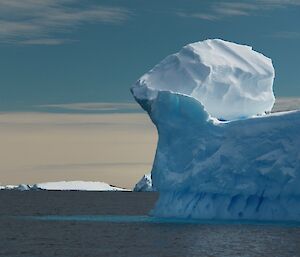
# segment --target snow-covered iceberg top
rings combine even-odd
[[[300,155],[299,151],[300,141],[300,112],[296,111],[244,118],[271,110],[274,100],[272,85],[274,74],[271,60],[255,52],[251,48],[219,40],[210,40],[186,46],[177,54],[168,57],[140,79],[132,88],[132,93],[140,105],[145,109],[156,126],[159,136],[157,148],[151,174],[153,185],[159,193],[159,199],[152,213],[157,216],[189,218],[216,219],[300,220]],[[215,118],[224,119],[231,121],[221,121]]]
[[[152,100],[156,98],[159,91],[168,91],[189,96],[199,101],[205,108],[208,113],[215,118],[229,120],[261,114],[271,111],[275,100],[273,92],[274,69],[271,60],[263,55],[255,51],[249,46],[241,45],[218,39],[212,39],[194,43],[185,46],[182,50],[169,56],[140,78],[132,88],[132,92],[134,96],[140,103],[144,100]]]
[[[122,188],[116,187],[108,184],[104,182],[79,181],[59,181],[57,182],[52,182],[38,183],[33,185],[21,184],[17,186],[10,185],[8,186],[4,186],[0,187],[0,189],[13,190],[23,191],[34,190],[46,190],[53,191],[51,190],[64,191],[129,191],[129,190]]]

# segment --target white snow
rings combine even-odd
[[[180,52],[170,55],[157,65],[150,71],[141,77],[132,88],[132,92],[134,96],[138,101],[155,99],[159,91],[168,91],[190,96],[202,103],[209,114],[215,118],[229,120],[261,114],[271,111],[275,100],[272,88],[274,77],[274,70],[271,59],[270,59],[259,53],[254,51],[251,47],[237,44],[218,39],[211,39],[186,45]]]
[[[5,185],[3,189],[12,190],[18,188],[18,186],[16,185],[6,185],[6,187]]]
[[[151,174],[149,173],[150,174],[145,174],[135,186],[133,190],[133,191],[138,192],[150,192],[155,191],[153,187],[152,188],[152,183]]]
[[[237,116],[248,116],[270,110],[274,100],[272,91],[273,71],[271,60],[251,51],[250,47],[241,46],[218,40],[211,40],[187,46],[177,55],[169,57],[142,78],[132,89],[132,93],[141,106],[146,110],[158,130],[159,138],[155,158],[151,172],[153,185],[159,193],[159,199],[152,213],[154,216],[212,219],[300,220],[300,154],[299,150],[300,140],[300,111],[286,112],[241,119]],[[205,94],[204,102],[200,97],[200,87],[189,87],[191,68],[190,63],[194,60],[193,78],[200,78],[203,71],[203,62],[207,65],[208,57],[202,50],[203,44],[208,51],[216,73],[211,77],[218,79],[222,77],[233,91],[232,96],[220,97],[219,90],[215,89],[218,84],[212,84],[211,79],[198,82],[208,90],[211,86],[211,92]],[[194,56],[189,48],[194,45],[200,45],[199,49]],[[234,118],[235,120],[223,122],[211,117]],[[240,95],[236,95],[236,84],[239,84]],[[210,109],[210,103],[216,103],[215,109]],[[183,62],[183,55],[190,61]],[[236,78],[231,72],[239,74]],[[167,81],[174,82],[167,85]],[[219,63],[223,65],[216,68]],[[253,104],[259,106],[254,108]],[[249,95],[252,100],[248,100]]]
[[[57,182],[51,182],[39,183],[32,186],[33,189],[52,190],[67,190],[86,191],[127,191],[126,189],[115,187],[103,182],[99,182],[79,181],[61,181]]]
[[[11,190],[26,191],[31,189],[31,186],[29,185],[23,184],[19,184],[21,185],[0,185],[0,190]]]
[[[38,183],[33,185],[21,184],[17,186],[16,185],[12,185],[0,186],[0,189],[24,191],[33,190],[45,190],[72,191],[125,191],[131,191],[126,189],[113,186],[110,185],[104,182],[100,182],[80,181],[61,181],[57,182],[52,182]]]

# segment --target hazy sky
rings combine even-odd
[[[262,52],[273,60],[276,71],[275,90],[276,94],[282,96],[300,96],[300,87],[298,83],[300,51],[300,0],[221,1],[177,0],[158,1],[138,0],[123,1],[109,0],[0,0],[0,91],[0,109],[5,110],[9,109],[20,110],[38,104],[47,104],[73,102],[126,102],[133,101],[128,88],[140,76],[167,55],[178,51],[184,44],[209,38],[219,38],[253,46],[255,50]]]
[[[0,183],[28,183],[66,179],[101,180],[121,186],[132,186],[138,177],[150,170],[154,155],[156,140],[156,132],[149,120],[136,105],[128,104],[133,102],[129,89],[130,85],[144,73],[166,56],[177,51],[184,45],[188,43],[209,38],[219,38],[253,46],[254,49],[272,58],[276,73],[274,88],[276,96],[300,96],[300,88],[298,79],[300,54],[300,0],[212,1],[186,0],[148,1],[144,0],[116,1],[84,0],[0,0],[0,113],[0,157]]]
[[[135,182],[139,180],[143,174],[151,169],[157,140],[156,132],[152,124],[146,115],[140,113],[122,114],[79,114],[31,113],[10,113],[0,114],[0,140],[1,144],[0,151],[1,160],[0,165],[0,183],[5,184],[35,183],[49,181],[74,180],[101,181],[128,188],[133,187]]]

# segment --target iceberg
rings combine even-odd
[[[103,182],[82,181],[60,181],[56,182],[49,182],[34,184],[31,189],[40,190],[53,190],[68,191],[72,190],[73,191],[127,191],[126,189],[115,187]]]
[[[138,80],[131,89],[134,98],[148,114],[157,128],[159,139],[151,173],[153,184],[159,193],[159,199],[151,214],[156,216],[201,219],[239,219],[262,220],[300,220],[300,132],[300,111],[295,111],[269,114],[274,104],[273,84],[274,69],[270,59],[254,51],[251,47],[236,44],[217,39],[190,44],[184,47],[179,53],[169,56]]]
[[[32,186],[25,184],[21,184],[17,185],[6,185],[4,186],[0,185],[0,190],[8,190],[23,191],[27,191],[31,190],[31,188]]]
[[[2,190],[14,190],[18,188],[18,186],[16,185],[7,185],[5,186],[1,186],[0,190],[1,189]]]
[[[17,186],[15,185],[0,186],[0,190],[6,190],[27,191],[36,191],[43,190],[54,191],[52,190],[59,191],[131,191],[126,189],[110,185],[104,182],[82,181],[58,181],[56,182],[48,182],[33,184],[34,185],[21,184]]]
[[[135,192],[150,192],[155,191],[155,190],[152,185],[152,183],[151,174],[145,174],[135,186],[133,190]]]

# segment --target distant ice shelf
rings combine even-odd
[[[130,191],[128,190],[123,188],[115,187],[103,182],[78,181],[61,181],[57,182],[52,182],[38,183],[33,185],[21,184],[17,186],[10,185],[6,186],[1,186],[0,189],[5,190],[16,190],[20,191],[37,190],[47,190],[51,191],[55,190],[60,191]]]
[[[300,111],[269,114],[274,104],[273,84],[274,70],[271,60],[248,46],[240,45],[218,39],[188,44],[179,52],[168,57],[139,79],[131,89],[133,95],[142,108],[147,111],[152,121],[156,125],[159,137],[155,158],[151,172],[153,185],[159,192],[159,199],[151,215],[162,217],[174,217],[200,219],[239,219],[262,220],[300,220]]]

